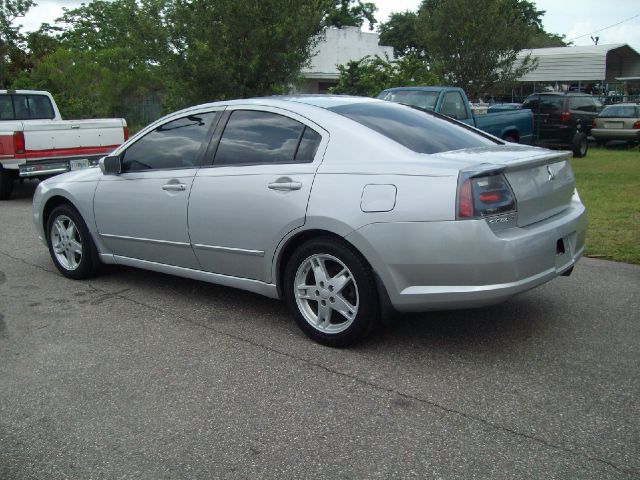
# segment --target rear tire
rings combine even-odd
[[[576,133],[573,140],[572,145],[573,156],[577,158],[581,158],[586,156],[588,151],[588,143],[586,134],[582,133]]]
[[[99,264],[96,247],[85,223],[78,211],[70,205],[64,204],[55,208],[48,217],[46,227],[47,241],[51,257],[56,267],[65,277],[77,280],[90,277],[97,271]]]
[[[332,347],[347,347],[365,338],[377,325],[379,318],[379,305],[375,280],[371,269],[364,259],[353,248],[331,238],[324,237],[307,241],[295,251],[286,266],[283,285],[286,302],[293,315],[298,326],[308,337],[321,344]]]
[[[0,200],[6,200],[10,199],[13,189],[14,184],[15,176],[14,172],[3,168],[4,167],[0,166]]]

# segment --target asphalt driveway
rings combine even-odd
[[[563,277],[493,308],[402,316],[358,347],[340,351],[315,344],[302,335],[281,303],[241,291],[134,269],[110,268],[90,282],[73,282],[56,273],[45,247],[36,240],[30,212],[34,184],[18,185],[16,199],[0,203],[0,479],[347,478],[500,478],[579,479],[639,478],[640,472],[640,267],[584,258],[571,277]]]

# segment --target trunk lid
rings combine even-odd
[[[569,161],[571,152],[554,151],[533,147],[514,145],[479,148],[442,153],[438,157],[458,162],[466,160],[467,165],[461,168],[461,171],[482,173],[499,171],[503,173],[510,185],[516,198],[517,210],[517,226],[522,227],[541,221],[562,212],[570,205],[575,186],[575,179]]]

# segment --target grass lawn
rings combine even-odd
[[[587,208],[588,224],[586,243],[586,255],[618,261],[640,264],[640,151],[637,147],[632,149],[598,148],[592,147],[585,158],[575,158],[571,160],[579,195]]]

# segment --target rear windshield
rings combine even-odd
[[[401,90],[397,91],[391,91],[383,92],[377,97],[384,100],[415,106],[421,108],[431,110],[435,110],[435,108],[439,93],[435,92],[412,90]]]
[[[564,103],[564,96],[535,96],[524,101],[522,108],[526,109],[530,109],[534,112],[557,113],[562,112]]]
[[[611,105],[613,106],[608,106],[603,109],[599,116],[601,117],[616,118],[634,118],[639,117],[640,113],[640,109],[633,106],[629,106]]]
[[[375,103],[355,103],[330,107],[329,110],[349,118],[385,136],[418,153],[431,154],[462,149],[495,145],[499,143],[451,120],[444,119],[426,112],[389,102],[377,102]]]
[[[53,119],[55,115],[49,98],[45,95],[29,94],[0,94],[0,120],[18,120],[41,119]]]

